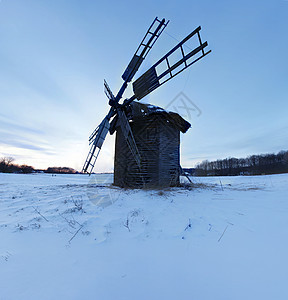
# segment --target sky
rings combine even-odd
[[[198,162],[229,157],[244,157],[254,154],[277,152],[288,149],[288,37],[288,0],[215,1],[211,0],[146,1],[38,0],[1,0],[0,8],[0,157],[10,156],[15,158],[15,163],[32,165],[36,168],[46,168],[50,166],[66,166],[81,170],[89,150],[88,137],[109,111],[108,101],[103,91],[103,80],[106,79],[115,95],[123,83],[121,76],[148,28],[156,16],[171,21],[146,58],[135,78],[143,73],[187,35],[201,24],[202,41],[208,41],[208,48],[213,52],[141,100],[167,109],[176,111],[190,122],[192,126],[187,133],[181,135],[181,167],[192,167]],[[113,171],[114,137],[109,135],[103,146],[94,172]],[[133,91],[129,88],[123,98],[131,96]],[[181,109],[183,101],[191,110]]]

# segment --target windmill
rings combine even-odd
[[[140,100],[153,91],[205,56],[211,52],[211,50],[205,52],[204,49],[209,44],[206,42],[202,43],[200,35],[201,26],[199,26],[187,36],[151,67],[145,73],[132,83],[134,95],[120,103],[123,96],[124,92],[138,70],[143,61],[169,22],[164,19],[161,20],[156,17],[150,26],[127,67],[122,76],[124,81],[119,91],[115,96],[104,79],[104,91],[109,100],[110,109],[108,113],[97,128],[93,131],[89,138],[90,150],[84,164],[82,172],[91,174],[108,131],[112,134],[115,132],[115,127],[118,127],[125,142],[126,148],[129,149],[133,162],[140,174],[143,167],[143,163],[140,151],[131,128],[131,115],[129,118],[129,109],[137,107],[135,100]],[[193,50],[186,45],[193,37],[197,39],[197,45]],[[180,53],[180,58],[171,62],[175,52]]]

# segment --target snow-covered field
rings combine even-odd
[[[0,174],[0,300],[50,299],[116,299],[168,299],[223,300],[288,299],[288,174],[281,175],[250,177],[232,177],[192,178],[196,186],[192,189],[177,188],[168,190],[125,190],[110,186],[112,175],[97,175],[90,177],[82,175],[61,175],[53,176],[46,174],[28,175]]]

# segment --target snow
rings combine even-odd
[[[288,175],[194,178],[195,188],[176,188],[165,190],[126,190],[111,186],[112,174],[100,174],[89,177],[84,175],[61,175],[53,176],[46,174],[23,175],[17,174],[0,174],[0,300],[29,299],[172,299],[222,300],[288,299],[287,281],[288,277],[288,210],[287,191]]]

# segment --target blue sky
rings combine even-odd
[[[115,94],[122,84],[121,76],[143,36],[155,16],[171,20],[169,24],[142,65],[139,74],[145,71],[180,40],[201,24],[202,40],[207,40],[212,53],[142,100],[165,108],[179,93],[183,93],[202,113],[192,112],[189,119],[193,127],[181,137],[181,160],[184,167],[192,166],[198,161],[229,157],[244,157],[251,154],[274,152],[288,149],[288,58],[288,1],[283,0],[217,1],[208,0],[196,1],[121,1],[110,2],[81,0],[1,0],[0,7],[0,156],[13,156],[19,164],[26,163],[38,168],[45,168],[49,166],[68,166],[81,170],[88,151],[88,136],[101,121],[109,109],[106,97],[103,92],[103,78],[107,80]],[[114,139],[109,136],[103,147],[95,171],[111,171],[113,167]],[[131,96],[131,89],[124,96]]]

